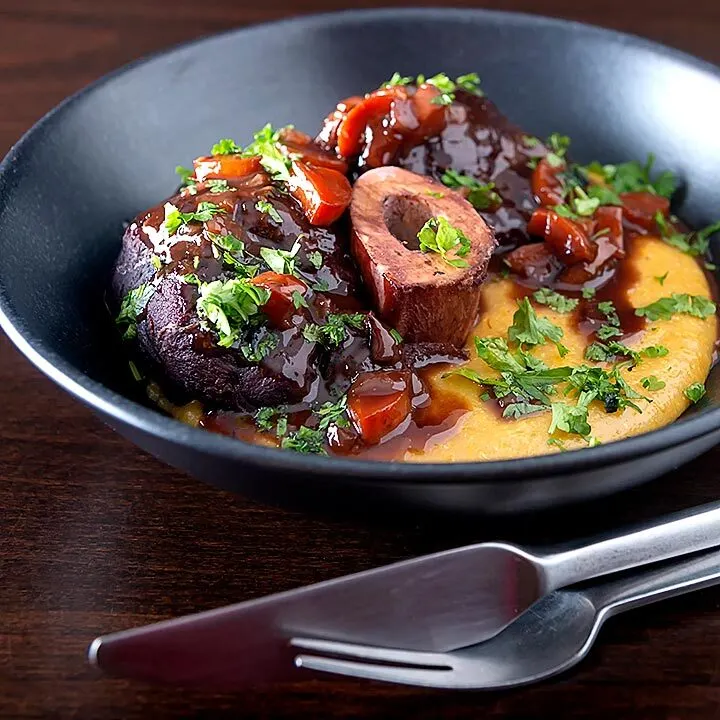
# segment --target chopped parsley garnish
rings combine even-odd
[[[265,288],[251,284],[246,278],[235,278],[227,281],[216,280],[209,283],[199,283],[199,297],[197,303],[198,314],[207,321],[219,336],[218,346],[230,347],[239,339],[241,334],[260,318],[260,308],[268,302],[271,293]]]
[[[180,180],[182,186],[191,186],[195,185],[197,181],[193,178],[194,170],[180,165],[177,165],[175,169],[176,174],[179,176]]]
[[[547,445],[554,446],[558,447],[562,452],[566,451],[565,444],[558,438],[554,437],[550,437],[547,441]]]
[[[523,135],[522,140],[524,145],[528,148],[534,148],[540,146],[540,140],[536,137],[528,135]]]
[[[555,344],[561,357],[565,356],[569,350],[559,342],[563,336],[563,330],[546,318],[538,316],[527,297],[518,302],[518,308],[513,317],[513,322],[508,331],[508,339],[521,345],[535,345],[544,344],[549,340]]]
[[[313,412],[319,417],[318,429],[322,431],[326,430],[329,426],[334,424],[340,427],[348,427],[349,421],[347,414],[347,396],[343,395],[336,403],[326,402]]]
[[[457,87],[456,83],[451,80],[445,73],[439,73],[434,76],[423,80],[426,83],[434,86],[440,91],[440,95],[432,99],[432,104],[445,105],[450,105],[455,99],[455,91]],[[418,76],[417,82],[421,85],[420,78],[423,76]]]
[[[583,397],[576,405],[572,405],[562,402],[553,402],[551,407],[552,411],[552,418],[548,433],[553,434],[557,429],[567,433],[579,435],[583,437],[589,436],[591,432],[591,427],[587,421],[588,415],[588,406],[592,398]]]
[[[296,275],[295,259],[300,249],[300,243],[296,241],[289,251],[285,250],[264,247],[260,248],[260,255],[264,261],[272,271],[281,274]]]
[[[708,252],[711,236],[720,231],[720,221],[717,222],[699,231],[695,231],[685,234],[677,232],[668,222],[665,218],[662,213],[658,212],[655,217],[656,222],[661,233],[661,237],[665,242],[674,247],[691,256],[696,257],[704,255]]]
[[[602,402],[606,412],[613,413],[628,406],[639,412],[643,412],[633,401],[637,399],[647,399],[632,389],[622,376],[620,372],[622,365],[617,365],[610,372],[599,367],[581,366],[573,369],[568,382],[570,387],[566,394],[574,393],[581,404],[589,404],[592,400],[596,399]]]
[[[155,254],[151,254],[151,263],[156,271],[158,271],[162,268],[163,264],[161,257]]]
[[[206,181],[207,187],[211,193],[219,193],[228,191],[232,189],[229,184],[226,180],[218,179],[212,179]]]
[[[645,164],[633,161],[616,165],[602,165],[596,162],[584,167],[577,168],[583,174],[594,184],[603,184],[611,189],[617,194],[628,192],[644,191],[670,198],[676,189],[676,181],[672,172],[666,171],[654,177],[651,175],[655,159],[654,155],[650,154]],[[614,202],[610,204],[618,204]]]
[[[610,188],[602,185],[590,185],[587,189],[587,195],[591,198],[598,200],[599,205],[608,206],[622,206],[622,200],[619,195],[619,194]]]
[[[135,363],[131,360],[128,361],[128,366],[133,377],[136,382],[140,382],[143,380],[143,376]]]
[[[592,299],[596,294],[596,289],[593,287],[584,287],[582,290],[582,297],[585,299]]]
[[[617,357],[628,357],[634,364],[638,362],[640,358],[640,354],[623,343],[612,341],[608,343],[595,342],[588,346],[585,353],[585,358],[594,362],[614,362]]]
[[[470,252],[470,241],[460,229],[453,226],[445,216],[438,216],[429,219],[417,234],[420,250],[424,252],[433,252],[439,254],[447,264],[457,268],[465,268],[470,265],[462,258]],[[457,257],[452,259],[448,255],[452,250]]]
[[[222,250],[233,254],[242,257],[245,251],[245,246],[244,242],[231,233],[222,234],[224,235],[207,233],[213,244]]]
[[[244,357],[248,362],[259,363],[278,345],[278,337],[271,333],[251,342],[242,343],[239,348]]]
[[[565,162],[565,156],[569,147],[571,142],[569,137],[558,133],[552,133],[547,139],[546,144],[549,149],[546,159],[549,164],[553,167],[561,167]]]
[[[303,295],[297,290],[293,291],[291,296],[293,304],[296,310],[302,307],[308,308],[308,304]]]
[[[546,305],[557,312],[563,314],[571,313],[577,306],[579,302],[577,299],[567,297],[559,293],[548,288],[542,288],[533,293],[533,299],[540,304]]]
[[[392,337],[396,343],[403,343],[403,338],[401,334],[394,328],[389,329],[389,333]]]
[[[276,423],[276,418],[283,414],[280,409],[271,407],[262,407],[255,412],[254,419],[255,424],[259,431],[269,432],[273,429]]]
[[[236,144],[234,140],[227,138],[219,140],[212,148],[210,153],[213,155],[224,155],[239,154],[243,152],[242,147]]]
[[[324,279],[317,279],[310,287],[316,292],[325,292],[329,291],[329,286],[328,282]]]
[[[204,223],[208,221],[218,214],[227,212],[225,209],[213,203],[207,202],[200,202],[194,212],[182,213],[175,206],[170,203],[166,203],[164,207],[165,213],[164,227],[170,237],[174,235],[180,227],[186,225],[191,222],[197,222]]]
[[[700,382],[695,382],[685,388],[684,391],[685,396],[693,403],[697,403],[706,393],[706,390],[704,384]]]
[[[278,224],[282,224],[282,217],[273,205],[269,201],[265,200],[258,200],[255,205],[255,208],[260,212],[268,215],[274,222]]]
[[[610,339],[614,337],[621,337],[623,334],[621,329],[617,327],[607,324],[600,326],[596,332],[596,336],[601,340],[606,340]]]
[[[663,357],[668,355],[669,351],[667,347],[660,345],[656,345],[654,346],[648,346],[641,350],[640,353],[643,357],[652,358]]]
[[[120,309],[115,321],[118,326],[123,330],[123,338],[127,340],[134,339],[137,335],[137,319],[144,310],[149,300],[155,292],[155,287],[149,283],[144,283],[136,288],[131,290],[126,294],[121,303]]]
[[[650,321],[671,319],[674,314],[686,314],[703,319],[712,316],[716,311],[716,304],[704,296],[695,296],[684,293],[673,293],[668,297],[662,298],[644,307],[636,309],[635,314],[641,317],[645,317]]]
[[[605,317],[608,324],[618,327],[620,326],[620,320],[615,307],[612,301],[606,301],[598,303],[597,308]]]
[[[655,276],[654,278],[662,287],[669,274],[669,271],[667,271],[661,276]]]
[[[467,200],[478,210],[490,210],[495,208],[502,204],[502,198],[495,190],[495,183],[491,182],[486,184],[481,183],[472,177],[458,172],[452,169],[448,169],[441,177],[441,181],[447,186],[453,188],[468,188]]]
[[[401,76],[398,72],[394,72],[390,80],[382,84],[381,87],[404,86],[409,84],[413,82],[414,78],[411,76]]]
[[[281,129],[275,131],[270,124],[266,124],[262,129],[254,134],[254,140],[242,154],[246,156],[259,156],[262,165],[276,182],[289,182],[291,178],[290,169],[292,165],[292,158],[282,151],[280,140]]]
[[[665,381],[659,380],[655,375],[652,375],[641,378],[641,383],[642,387],[651,392],[657,391],[663,389],[666,385]]]
[[[319,454],[323,455],[327,454],[324,447],[326,437],[325,433],[317,429],[312,429],[302,425],[298,430],[283,437],[281,444],[282,449],[287,449],[304,454]]]
[[[438,191],[426,190],[425,194],[431,197],[438,199],[440,199],[445,197],[445,193]]]
[[[483,96],[484,94],[480,87],[481,79],[477,73],[469,73],[457,77],[455,81],[458,87],[470,93],[472,93],[478,96]]]
[[[348,327],[360,330],[364,329],[366,324],[366,316],[362,313],[352,313],[332,314],[326,316],[325,323],[321,325],[312,323],[305,326],[302,332],[305,339],[309,342],[319,343],[328,347],[337,347],[346,339]]]
[[[312,264],[315,269],[320,269],[323,263],[323,258],[322,254],[318,251],[312,251],[307,254],[308,261]]]

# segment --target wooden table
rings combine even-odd
[[[265,689],[237,695],[211,695],[98,677],[85,663],[85,648],[96,634],[226,604],[369,567],[458,542],[500,535],[513,538],[568,537],[590,526],[600,527],[716,498],[720,484],[720,448],[649,486],[612,501],[521,529],[512,524],[445,529],[433,525],[392,528],[314,519],[263,507],[210,488],[169,469],[121,439],[33,368],[0,336],[0,718],[41,718],[292,717],[537,718],[554,717],[711,718],[720,714],[720,588],[673,601],[610,622],[595,653],[577,671],[553,683],[505,694],[455,694],[341,681]],[[111,69],[159,48],[230,27],[292,14],[335,9],[343,4],[332,0],[265,0],[251,8],[232,0],[0,0],[0,150],[4,151],[35,121],[61,99]],[[556,14],[643,34],[720,63],[720,4],[715,0],[655,0],[652,11],[642,10],[646,0],[496,0],[485,5]]]

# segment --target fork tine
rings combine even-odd
[[[444,653],[398,650],[373,646],[347,643],[309,638],[291,638],[290,646],[314,652],[349,656],[349,659],[364,660],[376,660],[384,662],[444,670],[451,669],[451,657]]]
[[[296,666],[324,672],[365,679],[401,684],[440,688],[447,687],[447,679],[452,673],[448,673],[449,668],[425,669],[377,664],[344,660],[312,655],[298,655],[295,659]]]

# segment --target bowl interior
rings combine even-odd
[[[720,212],[720,188],[715,167],[720,156],[720,73],[701,62],[635,38],[564,22],[519,15],[477,11],[411,10],[355,12],[313,17],[232,32],[185,46],[119,71],[61,105],[13,149],[0,170],[0,303],[7,317],[35,349],[82,380],[82,375],[126,396],[133,391],[126,364],[104,304],[104,292],[125,222],[175,189],[174,165],[187,165],[220,137],[233,137],[243,144],[263,123],[291,124],[312,133],[339,98],[371,89],[393,74],[480,72],[485,90],[511,119],[540,137],[559,130],[573,138],[573,155],[579,160],[621,161],[656,153],[658,168],[672,168],[684,181],[677,212],[691,225],[700,226],[717,219]],[[712,377],[706,410],[718,409],[717,379]]]

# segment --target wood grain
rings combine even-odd
[[[549,684],[503,694],[454,694],[355,682],[333,681],[260,690],[240,695],[211,695],[98,677],[85,663],[85,647],[97,634],[229,603],[358,570],[458,542],[491,537],[558,539],[715,498],[720,484],[720,449],[649,486],[577,513],[539,519],[534,525],[479,523],[458,528],[432,526],[378,527],[304,517],[264,507],[204,486],[164,466],[121,439],[32,368],[2,336],[0,348],[0,717],[7,718],[317,718],[321,717],[508,718],[531,720],[548,717],[712,718],[720,712],[720,590],[709,590],[611,621],[591,658],[572,674]],[[335,0],[267,0],[254,6],[229,0],[122,0],[0,0],[0,150],[5,151],[35,120],[70,93],[115,67],[160,48],[245,23],[342,8]],[[651,37],[720,63],[720,4],[715,0],[687,2],[656,0],[651,11],[633,0],[496,0],[484,6],[542,12],[615,27]],[[365,2],[364,7],[389,3]]]

